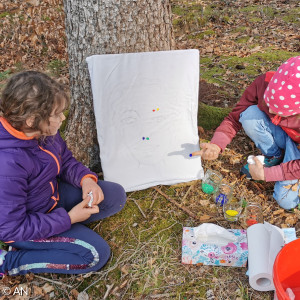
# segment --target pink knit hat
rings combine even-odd
[[[273,76],[264,94],[264,99],[269,108],[275,112],[279,115],[288,116],[300,114],[300,56],[296,56],[289,59],[281,65]]]

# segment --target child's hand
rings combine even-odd
[[[68,213],[71,220],[71,224],[82,222],[88,219],[91,215],[99,212],[99,208],[98,205],[93,205],[92,203],[92,207],[88,207],[88,205],[89,199],[87,198],[72,208]]]
[[[88,193],[92,192],[93,198],[92,206],[93,205],[98,205],[104,199],[104,195],[102,190],[99,186],[93,179],[89,178],[85,178],[82,182],[82,194],[83,200],[88,200],[88,203],[91,198],[88,194]]]
[[[257,157],[254,157],[255,164],[248,164],[249,168],[250,176],[251,174],[252,179],[257,180],[265,180],[264,170],[264,166],[263,165]]]
[[[209,143],[201,143],[200,146],[201,150],[192,153],[193,156],[198,155],[199,155],[204,159],[209,160],[213,160],[218,158],[219,154],[221,151],[220,147],[215,144]]]

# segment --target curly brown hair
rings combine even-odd
[[[3,91],[0,102],[0,115],[4,117],[14,128],[21,131],[25,128],[34,131],[40,130],[39,126],[42,121],[48,121],[51,114],[55,108],[60,108],[62,111],[68,107],[70,102],[69,98],[62,85],[42,72],[34,71],[25,71],[14,75],[11,77]],[[29,128],[26,124],[26,119],[34,117],[33,125]]]

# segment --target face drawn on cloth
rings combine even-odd
[[[124,159],[128,159],[128,156],[140,165],[151,165],[164,162],[170,152],[176,148],[178,136],[186,134],[180,130],[184,128],[183,123],[189,122],[189,117],[190,109],[186,109],[186,103],[192,95],[181,95],[177,93],[169,87],[165,86],[160,82],[141,77],[132,79],[132,88],[126,83],[119,82],[114,88],[110,87],[110,94],[105,95],[111,116],[109,126],[117,140],[120,148],[118,154],[123,151]]]

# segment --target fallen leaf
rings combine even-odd
[[[231,156],[229,160],[231,164],[237,164],[241,162],[241,160],[240,156]]]
[[[287,217],[285,221],[285,224],[289,226],[290,227],[296,224],[298,218],[296,217],[298,216],[292,215],[291,215]]]
[[[130,265],[127,264],[121,267],[121,272],[125,274],[125,275],[129,274]]]
[[[38,0],[27,0],[27,4],[28,3],[34,6],[38,6],[40,3],[40,1]]]
[[[147,262],[147,263],[150,267],[151,268],[152,268],[154,263],[156,260],[156,258],[150,258]]]
[[[212,202],[209,200],[200,200],[199,202],[202,206],[206,206],[210,204]]]
[[[292,191],[294,191],[294,192],[298,190],[298,182],[292,186]]]
[[[274,210],[273,215],[276,215],[284,213],[284,209],[279,209],[275,211]]]
[[[204,135],[205,134],[205,130],[202,128],[204,127],[198,126],[198,134],[200,135]]]
[[[205,221],[211,219],[211,216],[207,215],[204,215],[200,217],[200,221]]]
[[[212,53],[214,49],[212,48],[214,47],[208,46],[209,47],[205,48],[205,51],[209,53]]]
[[[46,294],[51,292],[54,291],[54,287],[47,283],[43,285],[42,288]]]
[[[76,289],[72,289],[70,292],[72,296],[74,296],[75,299],[79,298],[78,297],[79,293]]]
[[[285,187],[283,188],[290,189],[295,192],[296,191],[298,190],[298,182],[293,185],[290,184],[290,185],[283,186]]]
[[[120,289],[124,288],[126,285],[128,281],[129,280],[125,280],[120,286]]]
[[[33,292],[34,296],[37,296],[44,295],[44,290],[42,288],[35,285],[33,287]]]
[[[77,300],[89,300],[89,298],[88,294],[84,291],[82,293],[81,291],[78,295]]]
[[[283,188],[289,189],[293,186],[291,185],[282,186],[285,187]]]

